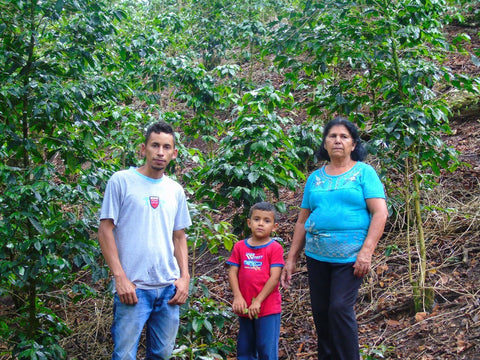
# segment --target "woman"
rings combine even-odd
[[[291,246],[281,277],[282,287],[288,288],[300,253],[305,248],[312,311],[318,338],[318,359],[334,359],[351,360],[360,359],[358,337],[358,330],[354,306],[362,279],[370,270],[372,255],[383,232],[388,213],[385,198],[385,192],[377,174],[371,166],[362,162],[366,155],[355,125],[343,118],[336,118],[325,125],[321,147],[317,155],[320,160],[327,160],[327,164],[311,174],[306,183],[300,212],[295,227]]]

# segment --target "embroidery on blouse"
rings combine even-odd
[[[358,168],[352,173],[343,174],[338,176],[329,176],[325,172],[324,167],[318,176],[316,174],[314,182],[315,187],[321,187],[328,190],[336,190],[344,187],[353,182],[358,182],[361,176],[361,172]]]
[[[317,187],[322,185],[324,182],[318,175],[316,176],[315,177],[315,182],[314,182]]]

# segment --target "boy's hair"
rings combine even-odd
[[[250,209],[249,214],[249,218],[251,218],[253,211],[256,210],[272,212],[274,216],[274,221],[276,224],[277,220],[277,213],[276,209],[274,205],[268,202],[261,202],[254,204]]]
[[[163,121],[159,121],[150,125],[147,129],[145,133],[145,144],[147,144],[151,134],[154,133],[160,134],[161,133],[166,133],[172,135],[175,144],[175,138],[174,131],[171,125]]]

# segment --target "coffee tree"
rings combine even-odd
[[[236,231],[241,233],[246,223],[245,219],[251,204],[269,199],[272,195],[278,199],[281,188],[295,189],[299,179],[304,179],[304,174],[298,170],[298,164],[300,160],[296,152],[295,144],[282,127],[292,123],[292,119],[280,116],[277,112],[277,108],[288,108],[293,103],[293,98],[290,93],[283,93],[268,85],[246,93],[242,97],[237,99],[237,104],[235,108],[236,116],[229,122],[226,134],[220,141],[215,157],[209,158],[195,176],[203,180],[196,193],[199,200],[225,206],[232,204],[238,209],[233,220],[233,224]],[[280,210],[284,210],[283,203],[276,203]]]
[[[58,345],[59,337],[69,332],[60,314],[54,310],[56,303],[92,294],[94,290],[87,286],[76,286],[67,291],[63,288],[79,270],[88,269],[95,280],[106,274],[96,265],[98,250],[90,234],[97,224],[95,215],[100,199],[97,187],[105,177],[105,171],[99,168],[101,154],[96,148],[104,133],[91,116],[95,99],[114,100],[119,91],[116,79],[103,77],[97,70],[109,61],[109,43],[115,30],[113,23],[123,16],[97,1],[33,1],[1,1],[0,52],[0,296],[13,304],[11,312],[0,319],[0,335],[7,343],[13,357],[21,359],[61,359],[66,357],[65,351]]]
[[[453,12],[447,1],[378,1],[364,0],[353,3],[346,1],[307,2],[298,10],[285,15],[288,21],[279,22],[271,47],[278,55],[275,62],[287,75],[293,86],[307,88],[313,101],[305,106],[312,117],[330,117],[336,113],[345,114],[365,129],[371,141],[370,149],[376,153],[385,174],[390,168],[403,175],[404,210],[407,217],[407,233],[415,235],[418,252],[418,275],[410,274],[417,311],[431,308],[432,291],[426,283],[426,245],[422,216],[421,191],[432,184],[432,175],[438,175],[441,169],[452,170],[459,164],[455,151],[444,144],[440,136],[449,133],[448,117],[451,112],[440,90],[447,86],[478,93],[478,83],[465,76],[453,74],[448,67],[443,65],[446,53],[462,49],[453,45],[469,39],[462,35],[450,42],[443,35],[442,28]],[[413,248],[408,240],[408,250]]]

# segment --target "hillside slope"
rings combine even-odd
[[[434,288],[436,304],[431,313],[414,313],[412,309],[412,293],[407,272],[406,235],[400,230],[401,218],[390,218],[387,231],[376,252],[372,270],[362,287],[356,307],[358,316],[360,340],[363,354],[371,359],[400,359],[404,360],[449,359],[480,359],[480,293],[478,283],[480,273],[480,115],[468,113],[468,117],[460,116],[452,121],[453,134],[445,138],[446,142],[461,152],[461,160],[467,164],[453,173],[442,173],[439,186],[433,190],[424,194],[426,204],[438,210],[430,212],[425,222],[428,247],[428,284]],[[105,294],[98,298],[75,304],[69,304],[65,309],[73,334],[63,342],[72,359],[108,359],[111,346],[109,331],[111,319],[111,298]],[[280,359],[316,359],[316,341],[310,310],[305,264],[303,257],[299,264],[300,271],[294,275],[294,284],[289,291],[282,290],[283,308],[280,348]],[[197,264],[196,276],[207,275],[214,279],[215,283],[208,283],[211,297],[218,302],[229,303],[232,299],[228,284],[224,261],[229,252],[224,250],[217,254],[203,257]],[[283,190],[279,200],[286,202],[289,212],[281,216],[278,234],[283,239],[288,250],[299,205],[301,201],[302,189],[294,191]],[[478,69],[470,65],[469,59],[457,57],[448,65],[461,71],[478,74]],[[235,321],[226,328],[221,336],[225,339],[235,339],[237,328]],[[234,210],[224,209],[221,220],[228,221]],[[393,250],[390,256],[384,255],[387,248]],[[472,43],[471,48],[480,48],[479,44]],[[262,74],[267,78],[273,74]]]

